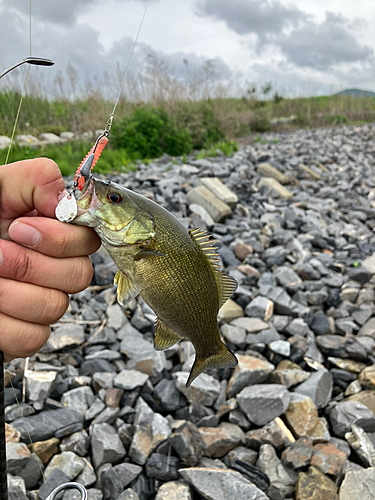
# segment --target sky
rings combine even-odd
[[[132,76],[144,71],[151,57],[166,64],[170,72],[178,78],[188,80],[202,74],[208,61],[212,70],[210,78],[224,83],[233,82],[234,86],[228,88],[245,90],[255,84],[259,88],[270,81],[274,90],[284,96],[300,96],[330,94],[351,86],[375,91],[375,5],[373,0],[272,0],[147,0],[31,0],[31,35],[33,56],[52,58],[55,62],[54,68],[32,68],[46,81],[64,71],[69,63],[81,80],[103,81],[110,87],[119,86],[114,77],[116,68],[125,69],[146,5],[147,11],[129,69]],[[29,0],[0,0],[0,72],[29,55]]]

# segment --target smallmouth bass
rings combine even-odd
[[[185,338],[193,343],[197,355],[187,382],[188,387],[201,372],[211,368],[235,367],[238,360],[221,340],[217,319],[218,310],[237,288],[237,281],[219,271],[216,249],[206,232],[198,229],[188,231],[172,214],[156,203],[136,193],[110,181],[101,181],[90,176],[77,201],[78,213],[72,223],[92,227],[97,233],[119,270],[115,277],[118,301],[123,305],[140,294],[157,316],[154,346],[157,350],[165,350]]]

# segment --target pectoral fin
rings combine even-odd
[[[195,361],[185,387],[189,387],[196,377],[197,377],[203,372],[207,370],[212,368],[216,368],[235,367],[238,363],[237,359],[235,356],[225,344],[221,342],[219,349],[219,351],[207,357],[202,357],[197,351]]]
[[[134,257],[135,262],[136,261],[152,256],[166,257],[167,256],[163,253],[157,250],[147,249],[142,249],[144,250],[140,250]]]
[[[131,300],[137,296],[141,292],[130,280],[123,272],[119,270],[116,274],[114,280],[114,284],[117,285],[117,294],[118,302],[122,305],[124,305]]]
[[[173,346],[174,345],[179,342],[184,338],[178,334],[164,323],[158,319],[157,322],[157,326],[155,335],[154,340],[154,346],[156,350],[163,350]]]

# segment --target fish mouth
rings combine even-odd
[[[77,215],[75,219],[74,218],[74,223],[78,225],[85,225],[91,227],[96,227],[99,225],[99,221],[96,218],[94,212],[100,207],[101,203],[95,192],[95,178],[90,175],[84,186],[80,195],[77,200]]]

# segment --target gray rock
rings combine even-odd
[[[268,489],[267,493],[271,500],[281,500],[293,493],[295,485],[297,481],[297,473],[292,470],[285,467],[277,456],[275,449],[269,444],[265,444],[260,447],[259,453],[259,457],[255,465],[260,468],[268,477],[271,483]]]
[[[90,439],[86,431],[82,430],[71,435],[63,439],[60,445],[60,450],[63,452],[71,451],[78,455],[78,456],[83,457],[87,455],[90,443]]]
[[[351,447],[356,453],[365,467],[375,467],[375,447],[368,434],[361,428],[353,424],[351,427],[352,431],[345,434],[345,437]]]
[[[233,344],[242,348],[245,344],[246,336],[246,330],[243,328],[237,327],[233,325],[225,323],[221,325],[220,330],[224,338]]]
[[[28,500],[28,497],[26,495],[26,487],[23,479],[19,477],[14,477],[10,474],[8,472],[7,476],[8,490],[9,499],[12,500]]]
[[[149,458],[146,464],[145,471],[147,476],[155,479],[161,481],[169,481],[174,480],[179,478],[178,470],[180,467],[180,462],[178,458],[174,456],[169,456],[157,453],[152,453]]]
[[[249,333],[256,333],[266,329],[269,327],[268,323],[267,323],[262,320],[258,318],[240,317],[232,321],[230,324],[235,326],[238,327],[243,328]]]
[[[367,468],[369,469],[358,471],[350,471],[345,474],[345,477],[341,485],[339,493],[339,500],[353,500],[357,498],[363,500],[373,500],[374,496],[375,474],[375,468]]]
[[[56,432],[64,430],[66,428],[79,427],[74,430],[80,430],[83,426],[83,418],[81,414],[74,410],[64,409],[60,409],[56,410],[47,410],[40,413],[39,414],[17,419],[12,422],[12,426],[16,428],[21,434],[21,440],[28,443],[30,439],[34,442],[46,440],[54,436]]]
[[[250,385],[258,384],[267,381],[274,369],[273,365],[264,359],[252,356],[237,355],[238,363],[237,367],[234,370],[228,384],[227,393],[230,398],[237,395],[241,390]]]
[[[53,471],[57,469],[63,472],[70,481],[77,477],[78,474],[84,469],[85,463],[83,459],[79,457],[74,453],[70,451],[66,451],[54,456],[48,465],[44,472],[44,477],[47,479],[52,475]]]
[[[233,500],[234,497],[237,500],[268,500],[269,498],[265,493],[248,480],[241,474],[232,470],[198,467],[193,468],[183,469],[179,471],[184,480],[193,486],[196,491],[205,498],[212,500]]]
[[[59,469],[55,469],[47,479],[43,483],[40,487],[38,491],[38,498],[41,500],[46,500],[47,498],[54,489],[62,484],[69,482],[69,478]]]
[[[155,351],[154,349],[151,351],[147,351],[144,353],[138,354],[133,356],[127,364],[127,368],[135,370],[146,374],[150,377],[159,377],[166,366],[166,360],[165,353],[160,351]]]
[[[340,437],[344,437],[346,432],[350,431],[353,424],[363,429],[368,432],[375,432],[375,414],[363,404],[356,401],[345,401],[340,403],[335,404],[329,412],[329,416],[332,428],[335,434]]]
[[[333,381],[332,376],[330,372],[326,370],[319,370],[316,372],[311,374],[309,378],[293,389],[295,392],[309,396],[315,404],[318,409],[326,407],[329,402],[331,398],[333,386]]]
[[[201,437],[205,447],[205,453],[210,457],[217,458],[221,458],[239,445],[245,443],[245,435],[240,427],[234,424],[223,422],[217,427],[200,427],[199,430]]]
[[[41,461],[38,456],[34,453],[32,453],[29,459],[25,465],[17,474],[17,476],[23,479],[25,483],[27,490],[31,490],[37,487],[39,483],[43,473],[44,467]]]
[[[175,384],[173,380],[168,380],[163,378],[159,381],[154,390],[157,397],[160,401],[163,406],[167,411],[172,412],[186,405],[185,399],[182,395],[176,388]]]
[[[171,481],[161,485],[157,492],[156,497],[155,495],[155,500],[191,500],[193,499],[191,490],[190,486],[185,483],[181,481]]]
[[[124,311],[119,304],[115,304],[109,307],[108,306],[107,312],[106,310],[108,320],[107,323],[107,327],[111,328],[116,331],[117,331],[128,321]]]
[[[187,389],[186,384],[189,374],[185,372],[177,372],[172,375],[174,376],[177,389],[185,396],[188,401],[195,404],[200,403],[206,406],[212,406],[220,393],[220,384],[218,380],[211,376],[203,372]]]
[[[258,189],[259,189],[264,186],[268,188],[272,191],[273,195],[279,196],[282,198],[286,198],[288,199],[293,197],[293,194],[287,189],[279,183],[276,179],[269,177],[263,177],[258,184]]]
[[[249,420],[259,426],[266,424],[283,413],[288,407],[290,400],[290,395],[288,391],[284,386],[275,384],[266,384],[264,385],[255,385],[244,388],[237,396],[238,404]]]
[[[93,462],[96,469],[104,463],[113,463],[125,457],[126,453],[125,449],[121,441],[119,436],[113,427],[107,423],[101,423],[93,426],[91,437],[91,441]]]
[[[12,475],[17,476],[20,471],[25,467],[29,460],[31,455],[29,450],[25,443],[21,443],[11,442],[7,442],[6,445],[7,467],[7,471]]]
[[[102,479],[104,498],[116,500],[126,487],[132,483],[139,475],[142,471],[142,467],[129,463],[123,463],[110,468],[110,469],[103,472],[101,477]]]
[[[139,500],[139,496],[138,495],[133,489],[129,488],[125,490],[117,497],[117,500]]]
[[[282,452],[281,458],[284,465],[288,467],[289,471],[291,469],[298,471],[305,468],[309,465],[310,461],[313,451],[313,444],[312,440],[306,437],[302,437],[293,443]]]
[[[273,274],[275,278],[277,284],[283,286],[290,292],[294,292],[301,288],[302,282],[300,278],[294,270],[289,267],[285,266],[281,266],[274,270]]]
[[[357,335],[360,336],[367,336],[375,338],[375,317],[369,319],[359,330]]]
[[[257,167],[257,170],[259,174],[263,177],[267,177],[276,179],[280,184],[289,184],[290,182],[289,178],[286,176],[284,174],[268,163],[259,163]]]
[[[201,435],[199,431],[192,422],[186,422],[169,436],[169,442],[172,447],[182,462],[192,467],[198,465],[204,450],[204,444]]]
[[[82,325],[66,325],[60,326],[53,330],[49,339],[47,343],[43,348],[43,352],[51,352],[62,349],[66,347],[83,344],[85,340],[84,329]]]
[[[61,399],[63,406],[69,409],[74,410],[84,415],[93,402],[95,397],[90,387],[79,387],[64,393]]]
[[[26,383],[26,394],[29,401],[39,401],[47,398],[54,389],[57,375],[57,371],[36,371],[26,370],[24,375]]]
[[[282,340],[275,340],[277,341],[272,341],[268,346],[271,351],[276,354],[278,354],[285,357],[289,357],[291,352],[291,345],[289,342]]]
[[[105,404],[102,402],[100,398],[96,398],[90,407],[85,413],[85,420],[91,420],[99,414],[105,409]]]
[[[92,380],[101,388],[105,388],[105,389],[114,387],[113,386],[113,381],[116,375],[115,373],[111,372],[97,372],[93,374]]]
[[[219,222],[226,218],[231,212],[231,208],[225,203],[216,197],[207,187],[203,186],[199,186],[190,190],[187,195],[187,200],[189,204],[197,204],[203,206],[207,211],[215,222]]]
[[[273,302],[267,298],[259,295],[252,300],[245,308],[245,313],[247,316],[259,318],[267,322],[272,316],[273,312]]]
[[[134,423],[135,429],[133,440],[130,447],[129,454],[130,458],[136,463],[143,466],[146,462],[149,456],[159,443],[167,438],[171,433],[170,426],[168,420],[163,417],[159,414],[152,411],[142,398],[139,398],[136,406],[136,415]]]
[[[123,370],[116,375],[113,381],[114,386],[129,391],[133,390],[138,387],[142,387],[146,383],[149,378],[147,374],[142,373],[135,370]]]
[[[97,479],[93,466],[84,458],[83,457],[84,467],[81,472],[77,477],[75,481],[81,484],[87,488],[95,483]]]
[[[262,286],[259,291],[261,295],[265,296],[272,300],[274,304],[274,310],[277,314],[281,314],[293,316],[298,316],[307,313],[307,308],[302,306],[298,303],[292,300],[288,294],[283,288],[279,287],[266,286]]]

